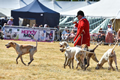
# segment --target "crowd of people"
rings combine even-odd
[[[113,44],[114,44],[114,42],[118,40],[119,42],[120,40],[120,29],[116,32],[115,33],[112,27],[112,24],[110,23],[109,22],[107,27],[109,28],[105,31],[101,28],[100,28],[98,33],[95,33],[91,34],[92,38],[91,36],[92,40],[91,38],[92,41],[100,42],[100,41],[104,42],[105,45],[109,45],[109,46]]]
[[[88,25],[87,26],[89,27],[89,22],[85,20],[88,20],[84,17],[84,13],[81,11],[80,10],[77,14],[78,20],[81,22],[76,23],[78,22],[73,22],[74,25],[75,23],[75,27],[76,29],[72,28],[74,29],[70,29],[66,26],[62,32],[60,31],[59,26],[55,27],[56,28],[56,32],[55,34],[56,38],[54,38],[58,41],[62,41],[64,40],[69,42],[73,42],[79,35],[83,34],[84,36],[81,37],[83,40],[85,35],[86,36],[87,34],[88,39],[90,34],[92,37],[89,37],[93,40],[91,41],[94,41],[98,42],[103,41],[105,45],[106,44],[112,45],[116,39],[117,40],[120,41],[120,29],[116,32],[117,34],[114,33],[110,23],[108,24],[108,28],[105,32],[102,28],[100,28],[98,33],[89,34],[90,33],[85,34],[87,33],[84,33],[84,30],[88,30],[86,32],[89,32],[89,28],[88,29],[84,29],[84,27],[80,27],[81,28],[79,31],[79,26],[78,25],[79,23],[83,23],[83,24],[88,22]],[[15,18],[11,17],[10,17],[8,20],[6,16],[3,22],[2,26],[8,25],[12,26],[14,25],[13,20]],[[33,27],[31,28],[38,27],[49,28],[49,25],[47,24],[41,25],[33,24],[33,26],[31,26],[28,24],[27,23],[26,27]],[[2,31],[2,27],[0,27],[0,38],[3,39],[1,35],[3,35],[1,29]],[[80,41],[82,40],[79,41],[81,42],[77,41],[80,43],[85,41],[86,39],[86,37],[85,40]],[[77,33],[76,31],[77,30]],[[95,37],[97,38],[94,38]]]
[[[102,30],[104,29],[100,28],[98,33],[88,34],[88,39],[90,34],[91,38],[90,36],[92,42],[95,42],[93,41],[97,42],[97,43],[102,41],[104,44],[105,45],[109,45],[110,47],[113,43],[114,45],[115,40],[116,41],[120,42],[120,28],[119,30],[115,32],[113,29],[111,21],[110,21],[107,26],[107,30]],[[80,34],[81,35],[82,34],[81,38],[84,39],[84,36],[86,36],[84,32],[83,31],[83,30],[87,30],[86,29],[82,28],[81,28],[79,32],[79,29],[78,31],[79,27],[75,27],[77,28],[77,32],[75,33],[74,29],[71,30],[71,33],[67,27],[65,27],[61,35],[61,40],[64,40],[70,42],[68,41],[72,41],[73,43],[73,39],[75,41],[76,34],[78,36]],[[85,19],[85,17],[83,16],[79,19],[77,20],[82,21],[80,20]],[[74,21],[75,26],[79,26],[78,25],[80,22],[79,23],[75,22]],[[78,12],[78,16],[80,15],[84,15]],[[86,40],[82,40],[81,42],[81,39],[79,43],[83,42],[84,41]],[[86,32],[89,32],[89,30],[89,28],[87,29],[88,31],[84,31]],[[83,22],[85,22],[84,20]]]
[[[7,17],[2,17],[2,19],[0,19],[1,20],[0,23],[0,39],[4,39],[3,35],[4,37],[4,34],[3,33],[5,28],[3,28],[7,25],[8,26],[14,26],[14,20],[13,22],[14,18],[12,17],[11,16],[8,20]],[[49,25],[47,24],[41,25],[33,24],[31,27],[30,24],[26,24],[26,27],[34,28],[38,27],[49,28]],[[19,17],[19,26],[23,26],[21,24],[21,21],[23,23]],[[24,25],[24,27],[25,27],[25,26]]]
[[[62,32],[61,37],[62,42],[64,40],[69,42],[70,40],[70,42],[73,41],[74,38],[76,34],[73,28],[71,31],[66,27],[65,28]]]

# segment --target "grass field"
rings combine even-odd
[[[30,66],[24,66],[20,60],[19,58],[18,63],[19,64],[16,64],[16,60],[17,54],[13,48],[6,48],[5,45],[6,44],[10,41],[8,40],[0,40],[0,80],[120,80],[120,72],[114,71],[110,70],[110,71],[106,68],[108,68],[108,63],[106,63],[103,65],[104,69],[96,70],[95,69],[95,68],[97,64],[98,63],[94,62],[91,58],[90,65],[86,71],[81,70],[80,66],[79,69],[75,69],[76,65],[76,61],[74,61],[74,69],[69,69],[67,66],[65,70],[63,67],[64,59],[64,53],[63,53],[59,51],[60,47],[59,46],[59,42],[38,42],[38,50],[34,55],[34,60],[31,64]],[[110,48],[111,48],[114,46],[100,45],[96,50],[95,52],[98,59],[99,61],[102,56],[104,52]],[[120,47],[117,46],[115,49],[117,56],[117,60],[119,71],[120,71]],[[36,43],[35,42],[23,41],[13,41],[19,44],[29,44],[36,45]],[[26,64],[28,63],[30,59],[28,54],[24,55],[23,54],[23,59]],[[90,44],[92,45],[88,48],[92,48],[91,49],[95,47],[95,45]],[[73,43],[69,43],[70,46],[73,46]],[[115,69],[115,65],[113,62],[113,66]]]

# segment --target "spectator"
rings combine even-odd
[[[91,34],[90,35],[90,39],[92,42],[93,44],[96,40],[97,42],[98,34],[99,33],[93,33]]]
[[[116,41],[120,42],[120,28],[117,32],[117,34],[115,40],[118,40]],[[120,46],[120,43],[118,43],[118,46]]]
[[[98,34],[97,42],[98,42],[102,41],[105,42],[105,35],[104,30],[103,32],[101,27]]]
[[[28,24],[25,26],[30,27],[30,25]]]
[[[56,35],[56,40],[59,41],[60,41],[60,34],[59,25],[55,28],[57,28],[55,33]]]
[[[75,33],[73,29],[72,29],[69,36],[68,35],[67,41],[71,41],[72,39],[72,42],[75,36]]]
[[[39,27],[43,27],[43,25],[39,25]]]
[[[13,19],[15,18],[11,17],[10,18],[7,23],[7,25],[11,25],[12,27],[13,23]]]
[[[2,26],[5,25],[3,24],[8,22],[8,20],[6,16],[5,16],[4,20],[3,18],[2,21]]]
[[[77,32],[77,27],[74,26],[73,29],[76,34]]]
[[[40,39],[41,41],[45,41],[44,31],[41,35]]]
[[[105,39],[106,43],[110,44],[108,45],[110,46],[113,42],[114,38],[113,37],[113,31],[111,27],[111,24],[108,24],[108,28],[106,34],[106,38]]]
[[[23,23],[23,19],[19,17],[19,26],[22,26]]]
[[[8,24],[6,23],[5,22],[3,26],[6,26]]]
[[[117,34],[116,38],[119,42],[120,40],[120,28],[117,32]]]
[[[47,24],[44,24],[44,28],[47,28]]]
[[[63,31],[61,36],[62,40],[66,40],[68,37],[68,33],[69,35],[67,27],[65,27],[64,31]]]
[[[38,27],[38,25],[37,24],[33,24],[32,28]]]
[[[48,28],[49,28],[49,25],[45,26]]]
[[[70,35],[70,31],[68,29],[67,31],[68,35],[67,33],[68,37]]]
[[[4,23],[4,24],[1,30],[2,30],[3,36],[4,39],[6,37],[5,33],[6,35],[5,25],[6,27],[7,23]]]

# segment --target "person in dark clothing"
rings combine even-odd
[[[104,30],[103,32],[101,27],[98,34],[97,42],[98,42],[102,41],[105,42],[105,35]]]

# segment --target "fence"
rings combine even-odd
[[[21,26],[23,27],[15,26],[5,26],[3,27],[4,39],[8,39],[21,40],[31,40],[31,35],[33,35],[36,40],[39,41],[50,41],[48,42],[54,41],[55,33],[56,28],[36,28],[38,27],[34,28],[32,28]]]

